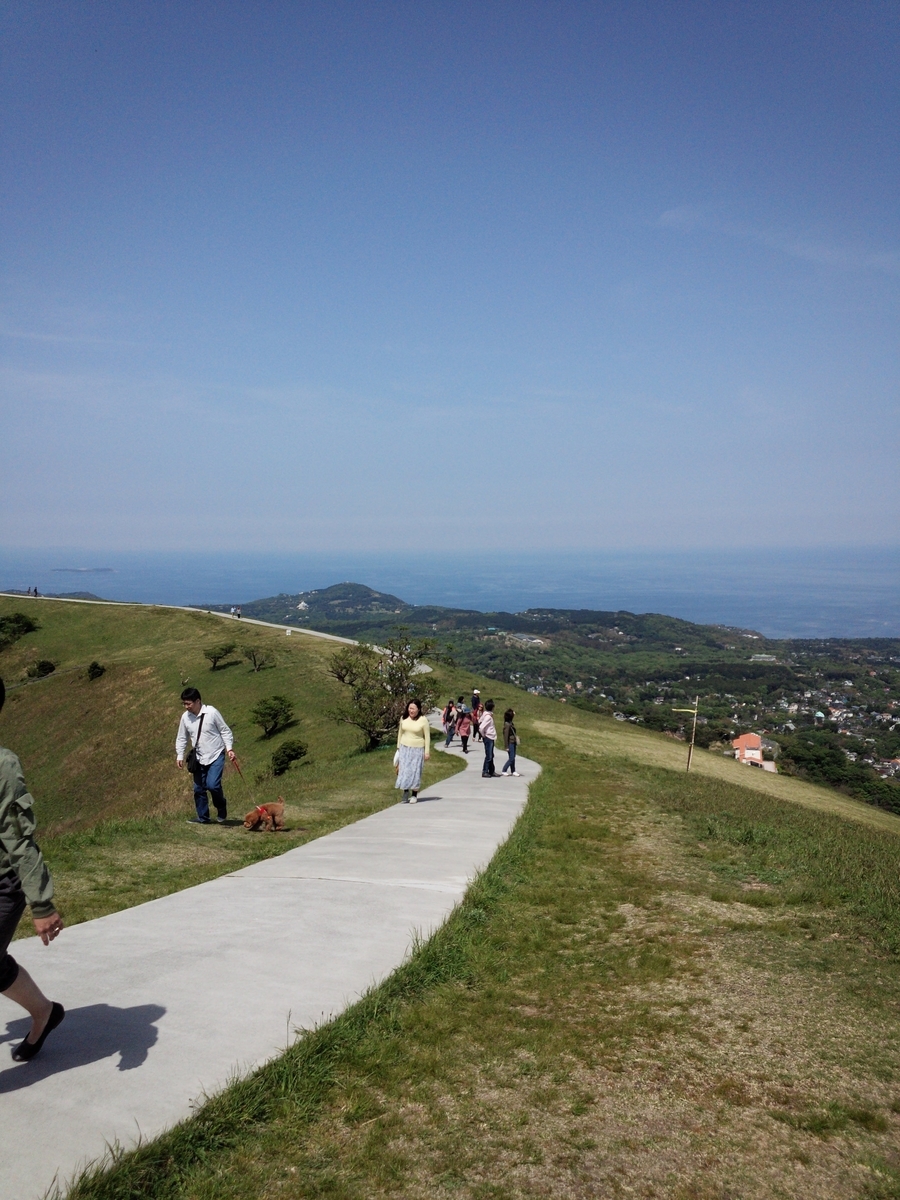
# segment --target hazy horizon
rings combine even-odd
[[[38,586],[41,593],[89,591],[108,599],[197,605],[238,603],[326,587],[339,582],[362,583],[410,602],[491,611],[520,611],[529,607],[583,608],[663,613],[699,622],[755,628],[771,637],[900,637],[900,548],[852,548],[824,553],[814,549],[743,551],[539,553],[351,552],[274,554],[270,553],[124,552],[78,558],[68,550],[17,552],[0,548],[0,589]]]

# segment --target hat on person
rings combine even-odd
[[[480,693],[479,689],[473,689],[473,694],[476,695],[480,695]]]

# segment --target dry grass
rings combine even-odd
[[[692,769],[696,774],[732,784],[785,801],[900,834],[900,816],[843,795],[831,789],[810,784],[798,779],[753,769],[721,754],[695,748]],[[659,734],[600,721],[591,729],[563,723],[537,720],[533,727],[542,734],[555,738],[580,753],[630,758],[643,764],[678,771],[685,771],[686,749],[684,744]]]

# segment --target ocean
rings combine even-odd
[[[350,581],[366,584],[415,604],[435,604],[491,611],[520,611],[532,607],[583,608],[663,613],[702,623],[716,623],[754,629],[770,637],[900,637],[900,547],[785,550],[537,553],[526,554],[358,553],[144,553],[61,550],[0,550],[0,591],[37,586],[41,593],[92,592],[106,599],[190,605],[243,603],[282,592],[293,593]]]

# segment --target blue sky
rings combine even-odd
[[[365,3],[20,3],[3,9],[0,369],[5,447],[2,545],[126,549],[383,550],[771,546],[897,543],[900,247],[900,7],[886,3]]]

